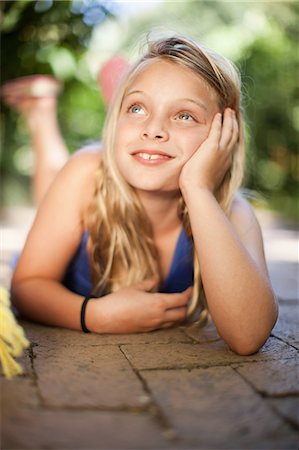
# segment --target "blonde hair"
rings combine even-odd
[[[97,172],[95,193],[88,212],[87,226],[90,233],[88,248],[92,269],[94,292],[99,295],[103,290],[112,292],[154,276],[158,277],[157,251],[153,239],[151,226],[146,213],[135,191],[120,175],[114,157],[114,144],[117,123],[124,95],[133,78],[152,60],[166,60],[190,69],[209,85],[217,95],[218,107],[222,113],[227,106],[235,110],[240,132],[238,142],[234,149],[232,166],[225,176],[215,195],[222,209],[228,215],[235,194],[242,182],[244,161],[244,139],[243,122],[240,104],[240,80],[237,70],[230,61],[203,46],[183,37],[174,36],[148,42],[148,50],[129,71],[119,87],[107,117],[103,134],[103,153],[100,166]],[[197,258],[194,250],[194,281],[193,296],[189,309],[189,316],[193,313],[200,300],[204,303],[201,318],[207,318],[207,307],[203,296],[201,296],[202,286],[200,274],[200,263]],[[179,202],[178,216],[188,237],[192,238],[190,223],[186,205],[182,196]]]

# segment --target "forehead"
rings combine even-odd
[[[167,60],[156,58],[145,63],[132,77],[128,84],[125,94],[126,96],[133,92],[138,91],[150,94],[155,94],[159,95],[159,93],[167,94],[174,96],[199,96],[207,101],[217,101],[217,96],[215,92],[202,77],[193,70],[181,64]]]

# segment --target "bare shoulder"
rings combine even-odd
[[[260,226],[256,217],[253,209],[249,203],[246,199],[241,193],[237,193],[233,201],[231,209],[229,216],[230,221],[237,230],[240,236],[245,236],[246,234],[251,232],[260,234]]]
[[[77,170],[81,175],[88,172],[96,170],[99,165],[101,158],[101,147],[83,147],[74,153],[71,157],[66,165],[70,171],[74,170],[77,174]]]
[[[70,191],[74,194],[78,193],[81,197],[85,192],[88,196],[88,192],[93,190],[95,179],[95,175],[101,159],[101,153],[99,149],[89,149],[83,148],[73,154],[58,174],[50,190],[64,190],[64,192]]]
[[[84,148],[73,154],[55,178],[42,204],[40,209],[45,209],[50,210],[53,206],[57,211],[60,206],[61,213],[67,209],[69,213],[71,209],[78,212],[81,217],[93,195],[95,186],[95,175],[101,159],[101,153],[99,149],[97,151]]]

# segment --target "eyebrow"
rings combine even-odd
[[[190,98],[180,98],[182,99],[178,99],[178,101],[185,101],[193,103],[199,107],[207,111],[207,108],[204,103],[199,100],[197,100]],[[145,94],[145,92],[138,90],[135,90],[127,92],[126,96],[132,95],[137,93],[138,94]]]
[[[187,101],[195,104],[201,108],[203,108],[206,112],[207,110],[207,106],[206,108],[205,104],[198,100],[188,98],[179,99],[182,101]]]

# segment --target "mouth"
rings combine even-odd
[[[135,159],[143,163],[148,164],[158,164],[169,161],[170,160],[174,158],[170,155],[164,152],[157,150],[159,151],[149,150],[139,150],[137,151],[136,151],[131,154],[134,158]]]

